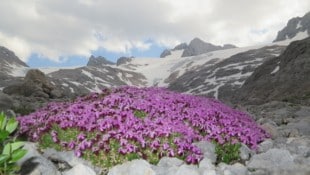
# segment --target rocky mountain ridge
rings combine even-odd
[[[163,51],[160,55],[160,58],[163,58],[172,54],[171,52],[174,51],[182,50],[183,51],[181,57],[197,56],[198,55],[214,51],[219,50],[221,50],[235,48],[237,47],[231,44],[225,44],[224,46],[220,46],[214,45],[210,43],[205,42],[202,40],[198,38],[193,38],[195,39],[191,40],[189,44],[183,43],[180,44],[176,46],[172,49],[171,50],[167,49]]]
[[[265,103],[269,101],[275,100],[282,101],[288,101],[296,103],[302,103],[310,106],[310,41],[310,37],[303,40],[292,42],[280,56],[272,58],[266,61],[254,71],[254,72],[245,82],[243,86],[239,89],[236,97],[240,98],[238,102],[260,104]]]
[[[289,20],[286,26],[282,30],[278,32],[276,39],[275,38],[274,42],[280,41],[283,41],[287,39],[290,39],[295,37],[299,34],[303,33],[303,35],[310,35],[310,12],[309,12],[302,17],[296,17]]]

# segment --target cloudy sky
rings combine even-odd
[[[0,0],[0,44],[14,51],[16,55],[31,66],[62,66],[81,65],[85,64],[90,55],[102,55],[114,61],[120,56],[158,57],[163,49],[173,47],[181,42],[188,42],[196,36],[206,41],[220,45],[227,43],[235,44],[240,47],[262,43],[268,43],[275,39],[277,32],[284,27],[290,18],[303,15],[310,10],[310,0],[304,0],[185,0]]]

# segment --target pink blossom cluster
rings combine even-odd
[[[233,109],[216,100],[207,98],[173,92],[162,88],[139,88],[129,86],[112,89],[105,89],[100,93],[93,93],[87,96],[78,98],[72,102],[52,103],[30,115],[18,117],[20,124],[20,134],[26,134],[33,141],[38,141],[43,134],[50,133],[54,142],[62,145],[68,149],[74,150],[77,156],[81,156],[85,150],[90,150],[95,154],[101,150],[110,151],[109,144],[111,140],[118,141],[120,146],[118,150],[119,154],[138,153],[145,149],[158,152],[160,156],[177,156],[184,157],[188,163],[196,163],[202,159],[202,151],[192,143],[204,140],[215,141],[219,143],[233,142],[241,142],[247,145],[251,148],[255,149],[258,143],[264,140],[269,135],[257,125],[254,120],[245,113]],[[55,124],[64,130],[72,128],[76,129],[80,132],[77,137],[69,141],[63,141],[59,139],[57,131],[52,129]],[[146,115],[141,117],[135,115],[137,111]],[[87,133],[94,133],[92,138],[85,137]]]

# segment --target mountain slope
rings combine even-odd
[[[181,57],[197,56],[198,55],[214,51],[219,50],[221,50],[235,48],[237,47],[231,44],[226,44],[223,46],[217,46],[210,43],[205,42],[202,40],[198,38],[194,38],[188,45],[186,43],[182,43],[178,45],[173,49],[169,50],[167,49],[162,52],[160,56],[162,58],[164,58],[172,54],[173,51],[181,51]]]
[[[279,46],[275,45],[259,48],[253,48],[243,52],[238,53],[221,60],[215,57],[215,59],[203,64],[195,69],[185,73],[176,80],[173,83],[169,84],[169,89],[182,92],[186,92],[199,95],[206,95],[212,97],[223,99],[227,98],[232,92],[241,87],[245,80],[252,74],[255,69],[265,61],[278,55],[284,50],[285,46]],[[237,49],[230,49],[233,50],[239,50]]]
[[[310,36],[310,12],[309,12],[302,17],[296,17],[289,20],[286,27],[285,27],[280,31],[279,31],[277,36],[274,42],[281,41],[283,41],[287,39],[291,39],[297,36],[298,35],[302,35],[303,38]]]
[[[274,100],[287,101],[301,103],[310,104],[310,37],[303,40],[292,42],[283,53],[278,57],[273,58],[267,61],[257,68],[254,72],[246,81],[239,91],[236,97],[240,103],[260,104],[265,102]]]
[[[16,81],[20,81],[19,80],[18,76],[21,74],[25,74],[24,72],[29,68],[27,64],[26,64],[22,61],[10,50],[4,47],[0,46],[0,90],[5,86],[7,86],[16,83]]]

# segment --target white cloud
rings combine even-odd
[[[287,0],[262,0],[258,1],[238,0],[177,0],[115,0],[111,1],[105,0],[47,0],[43,1],[33,0],[22,0],[18,1],[1,1],[0,6],[0,44],[12,49],[25,62],[31,53],[36,53],[55,61],[60,61],[60,57],[72,55],[90,56],[91,52],[99,48],[104,48],[110,52],[129,53],[133,49],[147,50],[151,46],[149,40],[153,40],[157,44],[171,47],[180,42],[187,42],[193,38],[198,37],[206,41],[218,44],[232,43],[241,46],[251,45],[260,42],[270,42],[276,37],[277,31],[284,27],[289,19],[296,16],[303,16],[310,8],[310,0],[297,0],[293,1]]]

